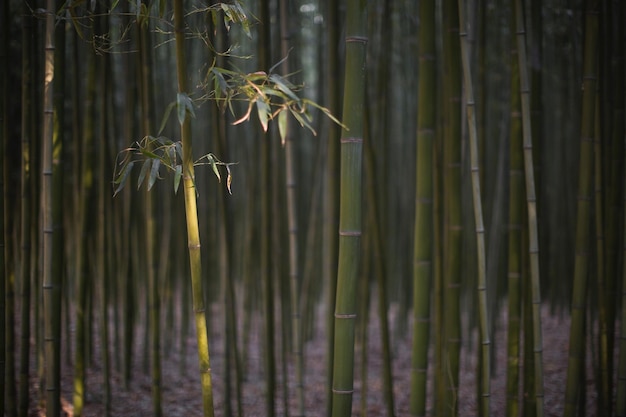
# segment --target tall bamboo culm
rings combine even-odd
[[[470,160],[472,190],[477,250],[477,256],[478,272],[477,283],[479,318],[479,330],[481,341],[481,372],[479,380],[481,384],[480,390],[481,394],[480,400],[483,406],[479,407],[485,417],[490,415],[490,354],[491,344],[489,334],[485,251],[485,232],[482,207],[480,170],[478,148],[478,137],[476,124],[475,105],[471,72],[468,39],[466,29],[464,1],[459,0],[458,6],[459,12],[460,37],[462,64],[464,76],[464,82],[467,116],[469,131]]]
[[[296,154],[295,149],[296,145],[289,118],[287,117],[284,140],[286,189],[288,220],[289,250],[289,280],[291,305],[292,349],[295,373],[295,389],[297,409],[295,416],[305,417],[304,403],[304,366],[302,324],[302,304],[300,300],[300,266],[298,256],[298,226],[296,193],[297,179],[295,174]],[[281,67],[283,74],[290,74],[290,68],[288,56],[290,40],[292,33],[289,23],[290,16],[288,12],[289,0],[280,0],[281,52],[284,61]]]
[[[568,365],[565,393],[565,400],[564,417],[573,417],[577,412],[580,387],[580,372],[584,365],[584,357],[585,351],[584,340],[587,287],[587,277],[589,269],[589,258],[591,218],[591,206],[593,198],[593,179],[594,150],[593,146],[597,75],[597,54],[599,17],[598,12],[599,1],[595,0],[587,0],[585,4],[585,34],[583,56],[583,79],[580,150],[575,247],[574,279],[571,306],[571,320]]]
[[[6,192],[6,175],[7,169],[5,157],[7,153],[8,139],[8,76],[9,70],[7,64],[1,69],[0,86],[0,167],[0,323],[5,323],[6,314],[5,295],[6,265],[8,258],[5,253],[7,249],[5,231],[5,222],[8,217],[5,198]],[[0,57],[4,62],[8,62],[9,48],[9,24],[11,15],[9,1],[4,1],[1,6],[1,19],[2,25],[0,41]],[[0,330],[0,410],[4,410],[5,402],[5,382],[4,378],[6,363],[5,364],[6,349],[4,332]]]
[[[524,208],[523,204],[523,167],[521,109],[520,88],[517,49],[517,39],[512,38],[511,47],[511,95],[510,104],[511,108],[509,134],[509,199],[508,232],[507,285],[508,299],[507,360],[507,398],[506,413],[507,417],[517,417],[521,409],[519,396],[520,374],[519,370],[521,349],[520,341],[522,302],[521,272],[522,268],[522,233]],[[514,27],[515,21],[515,14],[511,13],[511,21]]]
[[[183,180],[186,223],[187,227],[191,285],[192,289],[192,302],[196,328],[197,345],[202,392],[203,413],[205,417],[214,417],[214,412],[211,373],[208,338],[204,301],[203,285],[197,205],[192,148],[191,123],[186,110],[184,120],[180,125],[183,154]],[[186,30],[184,18],[183,0],[174,0],[174,20],[178,95],[187,94],[187,75],[185,51],[185,36]]]
[[[52,268],[53,219],[52,214],[53,161],[52,157],[53,147],[53,97],[54,69],[54,36],[56,4],[54,0],[48,0],[46,4],[44,93],[42,152],[42,196],[43,268],[43,288],[45,319],[44,328],[46,375],[46,415],[52,417],[60,416],[60,381],[56,377],[60,374],[58,370],[59,363],[55,361],[60,342],[55,339],[54,308],[54,286]]]
[[[515,0],[514,6],[515,10],[515,15],[518,59],[520,75],[520,85],[521,99],[524,166],[527,204],[530,269],[533,333],[533,345],[535,373],[534,390],[536,405],[537,417],[543,417],[543,348],[541,324],[541,304],[539,258],[539,250],[536,201],[532,139],[532,130],[530,106],[530,90],[526,54],[526,42],[523,11],[521,0]]]
[[[461,99],[462,93],[461,74],[458,3],[453,0],[444,0],[442,14],[442,36],[443,48],[442,61],[444,78],[443,83],[444,133],[442,150],[443,154],[443,221],[444,225],[443,272],[443,333],[442,374],[437,375],[437,415],[448,416],[458,414],[458,397],[461,339],[460,303],[463,233],[461,194],[461,119]]]
[[[342,131],[340,142],[340,206],[339,229],[339,254],[335,311],[334,346],[334,360],[332,390],[332,417],[347,417],[351,415],[353,390],[355,325],[356,317],[356,297],[358,270],[360,263],[361,228],[362,208],[362,165],[366,46],[367,42],[366,29],[366,2],[362,0],[348,0],[347,5],[345,50],[346,58],[343,112],[343,123],[348,127]]]
[[[340,132],[338,127],[331,123],[328,128],[325,182],[326,192],[324,201],[323,238],[323,263],[325,283],[327,310],[325,327],[327,334],[326,354],[327,358],[327,400],[326,415],[330,416],[332,412],[332,393],[334,334],[334,327],[335,321],[333,316],[336,293],[336,281],[338,249],[338,238],[337,240],[339,209],[339,185],[337,180],[339,176]],[[338,117],[341,105],[340,98],[340,69],[338,47],[339,41],[339,2],[332,0],[326,0],[325,4],[328,22],[327,34],[326,75],[326,93],[329,110]]]
[[[410,412],[412,416],[425,416],[427,400],[428,353],[430,325],[430,305],[433,262],[433,170],[435,126],[436,122],[436,89],[435,0],[422,0],[419,4],[418,55],[419,53],[418,80],[417,151],[415,213],[413,267],[413,333],[411,377]]]

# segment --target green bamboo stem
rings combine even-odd
[[[102,90],[99,97],[98,110],[101,116],[101,121],[99,131],[98,157],[96,162],[97,172],[97,197],[96,208],[97,218],[102,220],[96,223],[95,262],[95,268],[100,308],[100,339],[102,347],[101,353],[102,367],[102,386],[103,396],[102,400],[105,416],[111,416],[111,376],[109,346],[109,331],[108,308],[109,298],[107,281],[108,281],[105,253],[107,247],[105,226],[106,220],[105,199],[109,198],[109,182],[105,176],[106,155],[107,133],[107,125],[109,118],[106,107],[106,103],[109,96],[108,89],[110,83],[107,65],[107,57],[103,55],[100,75]]]
[[[378,194],[376,184],[372,175],[367,175],[365,184],[367,207],[367,221],[369,234],[367,251],[363,251],[372,255],[371,261],[376,279],[378,316],[380,323],[380,334],[382,350],[382,377],[383,381],[382,388],[387,415],[391,417],[395,415],[394,407],[393,386],[392,359],[388,313],[387,281],[384,251],[381,241],[383,240],[380,230],[380,210],[377,198]],[[364,146],[364,156],[365,172],[375,173],[374,153],[372,147],[371,140],[367,140]],[[366,316],[363,320],[366,328],[369,321]],[[367,295],[369,299],[369,286],[365,285]],[[366,393],[362,393],[362,397],[366,397]],[[370,275],[364,273],[364,278]],[[368,131],[367,138],[371,138]],[[365,379],[362,384],[365,386]],[[369,110],[367,114],[369,120]]]
[[[530,269],[532,308],[534,365],[535,369],[534,393],[536,402],[537,416],[542,417],[543,413],[543,346],[541,327],[541,304],[539,258],[539,249],[534,171],[530,106],[530,91],[528,71],[527,66],[525,32],[521,0],[515,0],[515,6],[518,60],[519,63],[522,116],[523,148],[524,152],[524,166],[527,204]]]
[[[338,241],[337,236],[339,224],[339,183],[337,179],[340,174],[340,153],[339,128],[331,123],[328,128],[325,182],[326,193],[324,201],[323,236],[323,270],[326,294],[325,295],[327,310],[326,318],[327,346],[327,399],[326,416],[330,416],[332,412],[332,382],[334,365],[333,360],[334,338],[334,326],[335,322],[333,313],[335,304],[338,257]],[[326,0],[325,4],[328,22],[327,34],[326,77],[326,94],[328,98],[327,108],[338,117],[341,108],[340,85],[340,69],[338,48],[340,23],[339,18],[339,2],[332,0]]]
[[[31,203],[30,192],[32,172],[30,162],[30,144],[35,133],[34,128],[34,104],[32,100],[33,94],[33,72],[31,68],[34,49],[34,43],[33,18],[24,13],[22,24],[22,121],[21,198],[22,203],[21,220],[21,246],[22,250],[21,273],[22,292],[21,297],[21,342],[19,380],[19,398],[18,413],[23,416],[27,415],[29,399],[30,345],[30,320],[32,307],[30,302],[31,286],[31,272],[30,268],[31,256]],[[24,3],[22,11],[26,9]]]
[[[517,417],[521,410],[519,394],[520,368],[520,343],[522,300],[521,273],[522,269],[521,256],[523,248],[522,243],[523,211],[523,163],[522,142],[521,105],[518,61],[516,44],[517,40],[513,37],[511,49],[511,109],[509,161],[509,208],[507,285],[508,289],[508,319],[507,342],[507,382],[506,391],[507,395],[506,416],[511,417]],[[514,17],[512,13],[512,21],[514,24]]]
[[[160,346],[161,332],[159,285],[157,277],[155,254],[156,249],[155,240],[155,223],[153,209],[153,196],[146,186],[144,195],[145,247],[145,267],[147,272],[150,339],[150,350],[152,382],[152,398],[154,415],[158,417],[162,416],[161,367],[161,350]],[[151,76],[150,44],[147,25],[138,25],[139,51],[138,56],[139,60],[141,119],[143,135],[150,135],[152,131],[152,106],[150,98]]]
[[[571,319],[568,370],[566,382],[564,416],[569,417],[576,415],[581,383],[579,376],[584,363],[584,324],[586,308],[587,284],[587,277],[589,269],[589,244],[591,220],[591,202],[593,198],[593,186],[592,182],[593,168],[593,147],[596,94],[598,27],[598,1],[591,0],[586,2],[585,23],[585,34],[583,58],[583,88],[581,122],[581,132],[577,208],[574,279],[571,308]]]
[[[344,123],[349,129],[343,130],[341,136],[340,208],[339,227],[339,254],[335,311],[334,344],[334,361],[332,391],[332,417],[347,417],[351,415],[353,390],[354,362],[354,346],[356,311],[356,296],[358,269],[360,262],[361,227],[362,165],[363,130],[365,80],[366,32],[366,2],[362,0],[350,0],[347,4],[346,31],[346,62],[343,113]]]
[[[612,402],[612,362],[608,357],[613,355],[609,350],[609,307],[613,302],[613,294],[607,293],[607,282],[608,278],[605,273],[605,240],[602,175],[602,147],[600,133],[600,116],[599,93],[596,93],[594,132],[594,199],[595,209],[594,216],[595,222],[596,256],[596,278],[598,302],[598,402],[598,411],[600,415],[611,416]]]
[[[287,118],[285,130],[284,144],[287,209],[289,261],[289,286],[290,294],[292,350],[295,373],[295,391],[297,408],[295,416],[305,417],[304,398],[304,366],[302,324],[302,304],[300,298],[300,266],[298,256],[299,250],[297,206],[297,181],[295,169],[296,159],[296,151],[291,118]],[[285,57],[281,67],[283,74],[290,74],[290,68],[288,56],[289,52],[291,32],[289,23],[292,17],[288,12],[288,0],[280,0],[281,55]]]
[[[85,237],[89,228],[86,215],[92,211],[93,165],[93,149],[95,122],[96,71],[95,56],[94,51],[88,51],[86,59],[86,70],[83,132],[80,147],[81,151],[80,164],[78,170],[78,203],[75,215],[77,219],[74,236],[75,254],[75,263],[74,268],[76,291],[76,318],[73,403],[74,409],[74,414],[78,417],[82,415],[86,397],[86,368],[88,363],[89,343],[88,306],[89,282],[85,268],[87,256]]]
[[[464,76],[464,84],[466,101],[467,119],[469,127],[469,141],[470,148],[472,191],[476,232],[477,248],[478,278],[477,286],[479,309],[479,329],[481,341],[481,372],[480,376],[481,384],[481,399],[482,405],[481,410],[484,416],[488,416],[490,412],[490,352],[491,344],[489,334],[487,294],[485,247],[485,230],[483,220],[480,181],[480,169],[478,157],[478,137],[476,125],[475,105],[472,80],[469,59],[469,48],[467,35],[463,1],[459,0],[458,8],[459,14],[462,65]]]
[[[180,126],[183,154],[183,181],[186,221],[187,227],[191,285],[192,289],[192,301],[195,320],[200,375],[201,379],[203,411],[205,417],[210,417],[214,415],[210,360],[206,317],[203,297],[202,272],[195,181],[192,148],[191,125],[189,117],[185,112],[184,120]],[[174,0],[174,12],[176,59],[178,86],[179,94],[187,94],[187,76],[185,52],[185,27],[183,5],[183,0]]]
[[[413,265],[413,341],[412,348],[410,410],[411,416],[426,416],[427,392],[428,353],[430,325],[430,305],[433,262],[433,194],[434,142],[436,117],[435,90],[436,85],[435,34],[435,2],[431,0],[422,0],[419,4],[420,22],[418,36],[419,61],[417,134],[415,217]]]
[[[52,210],[53,172],[53,119],[54,53],[55,49],[54,40],[55,13],[56,7],[54,0],[48,0],[46,4],[45,49],[45,59],[43,119],[42,154],[42,206],[43,214],[42,218],[43,240],[43,288],[45,319],[44,335],[46,371],[46,415],[51,417],[60,416],[60,381],[56,378],[60,374],[58,370],[59,363],[55,361],[60,341],[55,339],[54,306],[54,280],[52,268],[53,260],[53,215]]]
[[[445,416],[458,414],[458,396],[461,338],[460,301],[461,269],[463,234],[461,195],[461,82],[460,41],[458,35],[459,26],[458,3],[453,0],[445,0],[443,4],[443,58],[444,84],[443,89],[444,109],[443,170],[444,215],[443,290],[444,327],[443,374],[439,376],[445,388],[438,410]]]
[[[615,413],[617,417],[626,417],[626,308],[622,308],[619,332],[618,346],[619,352],[617,375],[617,383]],[[622,288],[620,296],[622,306],[626,306],[626,263],[623,263],[621,272]],[[622,203],[626,205],[626,169],[622,168],[623,190]],[[623,225],[623,232],[626,237],[626,209],[623,214],[624,218]],[[622,243],[622,257],[626,260],[626,244]],[[626,138],[624,140],[624,156],[626,159]]]
[[[8,219],[8,211],[6,208],[6,176],[8,169],[5,157],[7,153],[8,142],[8,74],[9,70],[7,65],[3,65],[0,75],[0,194],[0,323],[5,323],[6,314],[5,295],[6,268],[8,258],[6,254],[7,249],[5,231],[5,223]],[[0,59],[4,62],[8,62],[9,43],[10,11],[10,2],[6,1],[0,7],[2,27],[0,34]],[[0,330],[0,376],[5,375],[6,363],[6,341],[4,332]],[[4,377],[0,377],[0,410],[4,410],[5,402],[5,382]]]

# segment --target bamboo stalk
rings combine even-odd
[[[478,156],[478,137],[476,125],[475,105],[469,58],[469,50],[463,1],[459,0],[458,8],[459,14],[462,65],[464,77],[467,117],[469,128],[471,169],[472,190],[477,246],[478,280],[477,285],[479,309],[479,329],[481,340],[481,372],[480,376],[481,384],[481,399],[482,405],[481,410],[484,416],[488,416],[490,412],[490,397],[491,393],[490,384],[490,350],[491,346],[487,310],[487,292],[485,249],[484,227],[482,210],[480,170]]]
[[[335,310],[334,345],[334,361],[332,391],[332,417],[347,417],[351,415],[353,390],[355,322],[356,318],[356,290],[358,286],[358,267],[360,263],[361,228],[362,164],[364,101],[365,84],[366,30],[366,2],[362,0],[350,0],[347,4],[346,27],[346,64],[343,111],[344,123],[349,129],[343,130],[341,136],[340,208],[339,229],[339,258],[337,276],[337,288]]]
[[[527,203],[530,268],[533,333],[533,350],[535,358],[534,362],[535,370],[534,392],[536,403],[537,417],[543,417],[543,346],[541,326],[541,304],[539,258],[539,249],[534,171],[532,137],[532,128],[530,106],[530,89],[527,65],[525,32],[521,0],[515,0],[515,5],[517,47],[520,77],[520,89],[521,97],[524,164]]]
[[[183,152],[183,182],[190,268],[190,273],[192,292],[192,300],[196,329],[197,347],[202,390],[203,413],[205,417],[214,417],[212,385],[207,326],[203,296],[202,271],[195,182],[192,148],[191,125],[189,117],[185,110],[184,120],[180,125],[180,129]],[[187,76],[185,50],[185,27],[183,5],[183,0],[174,0],[174,9],[175,38],[176,52],[178,94],[187,94]]]
[[[586,1],[584,54],[583,63],[583,89],[581,123],[581,131],[576,228],[576,250],[571,312],[570,343],[569,347],[568,370],[566,382],[564,416],[569,417],[576,415],[581,384],[580,373],[584,366],[584,324],[586,311],[587,281],[589,266],[589,244],[591,220],[591,202],[593,198],[593,186],[592,181],[594,157],[593,143],[596,95],[598,28],[598,0]]]

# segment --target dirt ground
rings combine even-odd
[[[202,415],[201,398],[195,339],[192,335],[187,341],[185,368],[181,367],[179,348],[164,351],[162,361],[163,415],[167,417],[190,417]],[[560,416],[563,409],[569,334],[569,318],[550,314],[549,309],[543,308],[543,319],[545,403],[545,416]],[[111,379],[112,417],[152,416],[151,379],[143,370],[143,347],[137,342],[133,366],[133,378],[129,390],[124,387],[122,375],[114,369]],[[305,345],[306,368],[305,379],[306,416],[325,416],[326,392],[325,338],[322,330],[318,329],[316,337]],[[248,375],[243,387],[243,400],[244,416],[266,416],[264,373],[262,369],[262,342],[259,326],[253,326],[248,353]],[[381,364],[381,349],[379,341],[379,325],[377,319],[371,319],[368,342],[369,362],[367,378],[367,417],[386,416],[382,393]],[[409,416],[409,379],[411,334],[394,340],[393,372],[396,416]],[[459,398],[458,399],[459,416],[476,416],[475,382],[476,366],[475,353],[463,348],[462,355]],[[491,416],[504,416],[505,397],[506,333],[501,325],[494,337],[497,363],[491,385],[492,393]],[[224,416],[224,353],[221,335],[216,331],[219,323],[214,323],[210,338],[212,370],[216,416]],[[103,416],[102,372],[96,343],[94,365],[89,369],[87,378],[88,390],[85,416]],[[73,370],[64,360],[62,372],[63,407],[65,415],[73,416],[71,398]],[[359,416],[363,387],[360,368],[355,366],[355,392],[353,398],[353,416]],[[277,416],[284,416],[281,361],[277,355],[278,393],[276,403]],[[45,416],[35,398],[39,389],[35,376],[31,377],[31,416]],[[595,394],[592,381],[588,380],[587,417],[595,416]],[[289,386],[293,387],[293,368],[289,366]],[[295,408],[295,396],[290,392],[289,399],[291,406]],[[136,334],[138,340],[144,337],[140,334]],[[169,344],[164,340],[163,347]]]

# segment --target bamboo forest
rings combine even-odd
[[[622,0],[1,0],[0,5],[0,243],[0,408],[4,416],[329,417],[369,416],[626,417],[626,84],[626,6]]]

